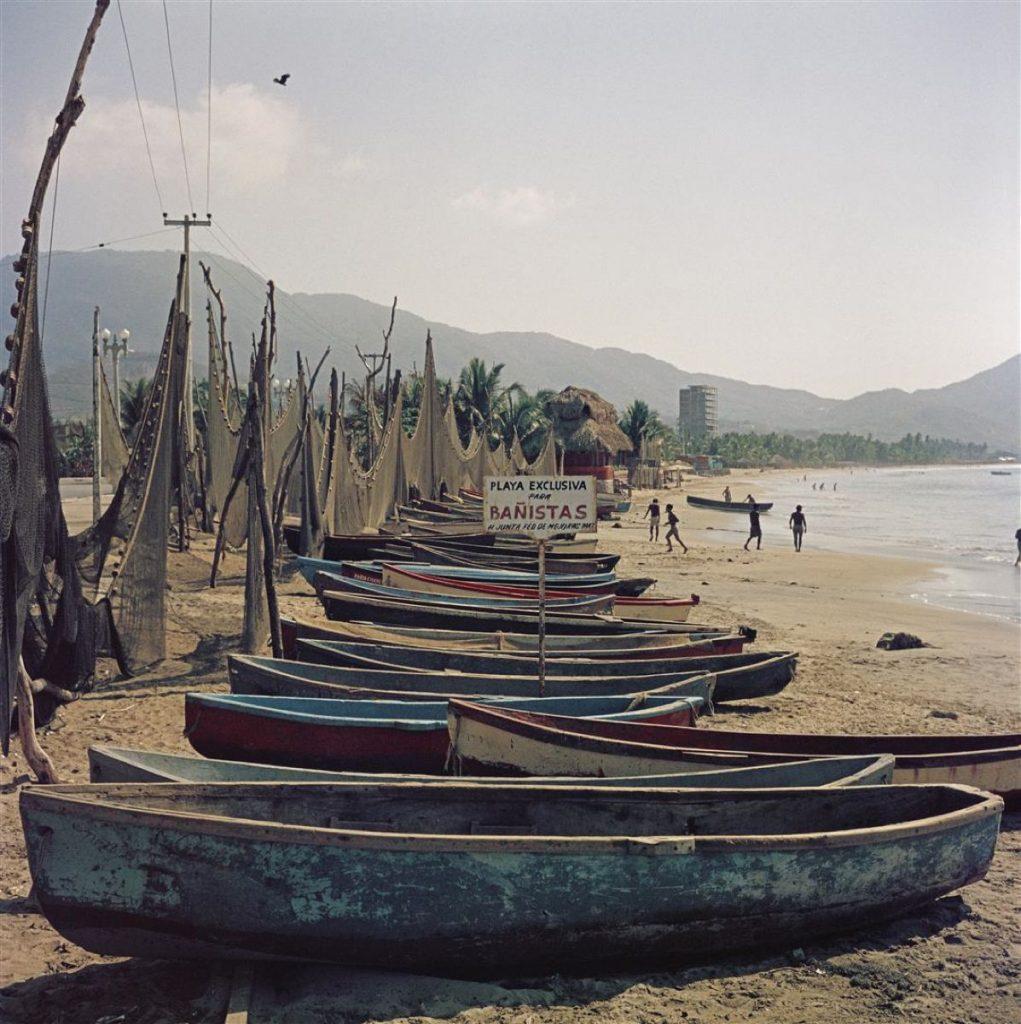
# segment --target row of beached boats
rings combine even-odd
[[[760,944],[802,945],[819,934],[888,917],[983,877],[994,852],[1003,799],[1021,800],[1021,736],[886,736],[753,733],[707,726],[705,719],[734,701],[768,699],[795,676],[796,652],[755,650],[755,632],[664,618],[620,598],[641,602],[647,585],[616,577],[617,557],[596,552],[588,540],[555,544],[548,563],[550,604],[542,694],[538,682],[538,613],[534,559],[525,544],[480,534],[429,534],[442,518],[404,533],[327,539],[322,560],[299,559],[326,616],[283,621],[284,657],[228,656],[229,692],[186,695],[184,732],[199,757],[105,746],[89,750],[91,786],[29,788],[22,795],[22,814],[37,897],[49,920],[69,939],[100,953],[130,955],[303,958],[467,976],[672,962]],[[614,615],[590,603],[612,597]],[[441,518],[443,507],[416,509]]]

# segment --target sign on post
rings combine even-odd
[[[538,540],[552,535],[597,529],[595,478],[586,476],[550,477],[518,476],[486,476],[483,488],[483,521],[486,532],[533,534]]]
[[[483,523],[487,533],[517,533],[534,536],[538,544],[538,666],[540,696],[544,696],[546,657],[546,547],[549,537],[595,529],[597,521],[597,504],[595,479],[591,477],[535,477],[531,476],[487,477],[483,480]]]

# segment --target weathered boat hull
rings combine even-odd
[[[801,758],[825,756],[857,756],[885,753],[895,756],[894,783],[954,783],[971,785],[1000,795],[1010,808],[1018,805],[1021,794],[1021,734],[979,735],[921,735],[907,736],[758,733],[665,726],[622,725],[561,721],[551,723],[557,728],[607,742],[698,751]],[[520,720],[514,730],[525,731],[523,721],[533,717],[531,713],[507,712],[491,722],[507,724],[512,718]],[[477,709],[479,718],[486,718],[488,709]],[[451,707],[451,714],[459,708],[456,701]],[[476,717],[476,708],[469,715]]]
[[[394,702],[190,693],[185,697],[185,733],[194,749],[203,756],[343,771],[375,771],[438,774],[445,770],[449,745],[445,702]],[[670,700],[655,697],[642,708],[630,708],[628,699],[595,698],[530,700],[501,702],[501,706],[527,710],[541,709],[560,714],[600,715],[691,725],[705,702],[699,697]]]
[[[226,660],[232,693],[382,700],[446,700],[453,696],[499,696],[529,698],[539,696],[536,677],[522,676],[491,677],[458,673],[432,673],[408,671],[365,670],[252,656],[232,655]],[[712,674],[674,673],[668,675],[625,680],[596,677],[557,677],[546,680],[545,695],[556,697],[593,697],[632,694],[636,700],[647,694],[655,696],[699,696],[711,702],[719,676]]]
[[[398,667],[411,670],[455,671],[497,675],[538,675],[538,658],[528,654],[510,654],[463,650],[422,649],[344,640],[300,640],[297,645],[298,659],[366,668]],[[559,656],[547,659],[546,676],[612,676],[623,677],[693,671],[720,672],[733,668],[753,666],[778,657],[788,658],[791,652],[728,652],[734,642],[740,645],[740,638],[728,637],[692,643],[691,647],[682,647],[668,657],[642,659],[637,666],[629,656],[620,659]]]
[[[538,643],[537,637],[528,635],[449,630],[432,630],[403,627],[379,627],[367,624],[330,621],[283,618],[281,622],[284,656],[290,659],[297,658],[298,639],[345,640],[419,649],[474,650],[481,652],[535,655]],[[719,638],[728,634],[711,631],[703,633],[665,633],[652,630],[646,633],[622,634],[610,636],[550,636],[546,638],[547,657],[615,658],[631,660],[668,657],[677,647],[700,641]]]
[[[76,944],[104,955],[327,959],[350,965],[460,975],[563,971],[702,959],[747,946],[808,944],[821,934],[886,919],[983,877],[994,853],[1002,802],[961,786],[723,791],[391,784],[261,783],[223,785],[135,784],[24,788],[21,812],[35,896],[51,925]],[[742,834],[741,823],[755,822],[755,835]]]
[[[480,785],[579,785],[577,776],[511,778],[491,776],[450,776],[341,772],[208,758],[100,745],[88,749],[91,782],[252,782],[256,781],[293,782],[429,782],[437,784],[456,782]],[[585,786],[606,787],[637,786],[643,788],[779,788],[817,786],[831,788],[858,785],[883,785],[892,782],[893,757],[888,755],[856,758],[830,758],[705,772],[594,778],[585,779]]]

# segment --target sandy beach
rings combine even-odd
[[[592,978],[543,977],[483,985],[289,965],[258,968],[251,1021],[453,1021],[519,1024],[609,1022],[878,1021],[901,1019],[954,1022],[1021,1021],[1021,815],[1006,817],[997,855],[987,879],[886,926],[763,957],[736,958],[677,972]],[[767,701],[725,709],[705,726],[751,730],[920,733],[1004,731],[1019,725],[1019,627],[995,618],[945,611],[911,599],[912,586],[935,569],[930,562],[813,550],[811,531],[801,554],[793,553],[784,509],[764,518],[764,550],[743,552],[746,520],[687,508],[684,493],[718,496],[722,482],[691,481],[684,492],[658,495],[679,505],[688,555],[648,543],[641,493],[619,527],[602,527],[600,546],[623,554],[619,572],[659,577],[659,593],[700,595],[699,622],[753,625],[760,646],[800,651],[798,675],[784,693]],[[18,792],[29,778],[16,740],[0,774],[2,833],[0,1019],[21,1022],[160,1024],[223,1020],[228,975],[220,964],[102,959],[69,944],[53,931],[33,906],[17,808]],[[64,782],[86,781],[88,744],[111,743],[189,753],[182,731],[184,692],[195,689],[226,689],[222,659],[235,646],[240,625],[243,560],[228,555],[222,585],[207,589],[210,545],[202,539],[187,555],[172,554],[170,660],[153,673],[132,680],[103,680],[95,692],[66,707],[41,737]],[[301,577],[286,573],[283,610],[318,615],[318,606]],[[894,629],[916,633],[931,646],[897,653],[875,649],[878,636]],[[727,478],[737,496],[762,476]]]

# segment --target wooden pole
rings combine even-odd
[[[538,561],[539,583],[538,589],[539,601],[538,636],[538,657],[539,697],[545,696],[546,654],[546,539],[538,539]]]
[[[97,305],[94,309],[94,322],[92,342],[93,402],[93,422],[94,432],[92,481],[93,523],[98,522],[101,514],[101,473],[102,455],[101,400],[101,356],[100,337],[98,328],[100,309]]]

